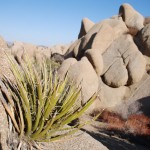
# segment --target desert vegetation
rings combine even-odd
[[[136,10],[129,4],[125,3],[120,6],[118,14],[108,19],[95,23],[86,17],[82,21],[78,39],[69,45],[63,46],[57,45],[53,47],[38,46],[33,44],[18,42],[9,45],[4,39],[0,37],[0,122],[0,146],[7,146],[11,149],[41,149],[40,145],[51,145],[49,149],[53,149],[53,143],[57,141],[55,149],[61,150],[72,149],[98,150],[115,149],[139,149],[139,145],[142,150],[146,150],[150,148],[149,142],[150,140],[150,84],[150,17],[145,17]],[[75,133],[81,133],[78,137],[74,137]],[[71,140],[66,140],[66,137],[71,137]],[[94,118],[92,123],[88,119]],[[90,126],[83,126],[90,122]],[[81,116],[85,111],[85,115]]]
[[[119,114],[113,112],[107,111],[103,111],[101,115],[98,120],[102,122],[107,123],[107,125],[106,130],[111,131],[117,131],[127,134],[131,134],[137,136],[150,136],[150,127],[149,129],[150,123],[150,118],[148,117],[143,114],[133,114],[129,116],[129,117],[125,119],[120,116]]]
[[[73,82],[70,82],[66,74],[64,81],[60,81],[56,71],[54,67],[50,61],[43,60],[42,62],[32,62],[26,55],[25,60],[21,61],[20,66],[17,62],[11,55],[6,55],[9,60],[11,70],[14,77],[13,82],[4,76],[3,82],[1,84],[2,93],[3,97],[2,102],[8,114],[11,119],[10,121],[14,126],[15,129],[12,132],[18,133],[19,139],[21,140],[27,141],[27,143],[33,143],[30,141],[47,142],[57,140],[68,135],[72,134],[84,125],[76,124],[73,126],[68,126],[69,123],[78,118],[83,114],[95,99],[95,95],[90,98],[87,103],[82,106],[80,104],[80,97],[79,99],[81,89],[75,86]]]

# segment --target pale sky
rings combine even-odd
[[[108,18],[114,15],[118,14],[118,11],[121,4],[126,3],[130,4],[139,12],[144,16],[150,16],[150,0],[0,0],[0,35],[7,41],[13,42],[14,41],[20,41],[27,42],[39,45],[44,45],[46,46],[58,44],[66,44],[72,41],[76,40],[79,32],[82,18],[87,17],[95,23]]]

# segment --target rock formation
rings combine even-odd
[[[150,63],[150,24],[149,17],[145,18],[129,4],[122,4],[120,7],[117,15],[102,21],[95,23],[88,19],[89,18],[84,18],[81,23],[81,28],[77,40],[69,46],[69,44],[64,46],[62,45],[56,45],[52,47],[38,46],[31,44],[20,42],[14,42],[11,44],[7,43],[1,36],[0,39],[0,50],[1,48],[0,62],[1,66],[0,71],[0,78],[4,73],[11,79],[11,74],[9,70],[8,64],[4,55],[4,51],[13,55],[19,63],[23,58],[25,52],[31,57],[33,57],[40,61],[43,57],[50,58],[55,61],[60,63],[61,65],[58,71],[62,79],[68,72],[68,76],[78,85],[79,83],[82,88],[82,101],[85,102],[95,93],[99,94],[98,95],[97,99],[91,108],[91,112],[95,109],[108,108],[114,110],[117,105],[123,104],[131,100],[135,101],[139,98],[141,99],[148,96],[147,94],[140,96],[143,90],[143,85],[145,88],[146,81],[149,81]]]
[[[137,112],[139,108],[139,104],[143,104],[140,109],[145,115],[150,116],[150,50],[150,17],[145,18],[130,5],[128,4],[122,4],[119,9],[118,15],[112,17],[108,19],[95,23],[87,18],[84,18],[81,23],[81,28],[77,40],[70,45],[57,45],[52,47],[38,46],[31,44],[20,42],[16,42],[8,44],[1,36],[0,39],[0,80],[4,75],[13,81],[12,76],[6,57],[5,53],[9,53],[13,55],[19,63],[24,57],[24,53],[28,54],[30,58],[34,58],[40,61],[45,57],[60,63],[61,65],[58,71],[59,77],[63,79],[67,72],[69,79],[78,86],[81,86],[81,101],[80,105],[84,104],[95,93],[97,93],[97,98],[87,113],[89,113],[103,109],[120,113],[125,119],[129,115]],[[2,140],[0,144],[6,146],[7,131],[3,130],[4,126],[8,129],[7,117],[0,102],[0,124],[0,137]],[[102,149],[98,142],[99,149]],[[78,139],[77,143],[80,143]],[[107,149],[104,146],[103,149]]]
[[[134,94],[138,95],[141,92],[135,92],[142,84],[145,80],[144,75],[145,77],[150,67],[150,57],[150,48],[149,41],[150,31],[149,33],[150,26],[147,22],[145,26],[144,25],[145,19],[141,14],[134,9],[131,5],[127,4],[122,4],[119,9],[118,15],[114,16],[111,18],[95,23],[86,18],[82,20],[80,32],[78,38],[69,48],[65,55],[65,59],[62,64],[58,72],[62,75],[66,73],[68,69],[70,78],[74,77],[73,78],[78,84],[80,83],[83,87],[82,91],[82,95],[86,95],[83,101],[86,101],[88,97],[92,96],[96,91],[98,93],[98,97],[94,105],[91,109],[91,111],[102,108],[106,108],[112,110],[114,110],[117,105],[123,104],[132,99]],[[143,98],[148,95],[142,95],[142,99]],[[146,77],[149,79],[149,76]],[[98,82],[98,85],[95,83]],[[149,102],[150,105],[150,99]]]

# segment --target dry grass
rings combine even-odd
[[[106,111],[105,109],[101,115],[98,120],[102,122],[104,122],[108,124],[107,128],[104,130],[115,131],[120,131],[125,134],[127,134],[127,133],[139,136],[150,136],[150,118],[146,116],[143,114],[133,114],[129,115],[127,119],[123,119],[119,114],[112,112]]]
[[[135,134],[136,135],[149,136],[150,134],[150,118],[145,116],[146,115],[140,114],[136,115],[133,115],[129,116],[128,120],[125,122],[125,128],[127,128],[127,130],[131,133]]]

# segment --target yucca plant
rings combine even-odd
[[[26,139],[30,140],[47,142],[56,140],[73,133],[82,126],[80,125],[76,125],[71,127],[65,126],[74,120],[79,117],[84,113],[94,100],[96,96],[92,96],[87,103],[83,105],[84,106],[79,105],[80,100],[79,99],[81,90],[68,81],[67,74],[63,81],[59,80],[56,72],[52,69],[51,64],[46,61],[33,63],[29,60],[27,56],[25,57],[26,59],[19,64],[15,60],[12,56],[7,56],[10,63],[10,67],[15,80],[13,82],[4,76],[3,85],[1,82],[1,90],[5,98],[1,99],[3,104],[13,123],[16,130],[19,134],[21,138],[26,137]],[[61,134],[60,135],[60,131],[66,131]]]

